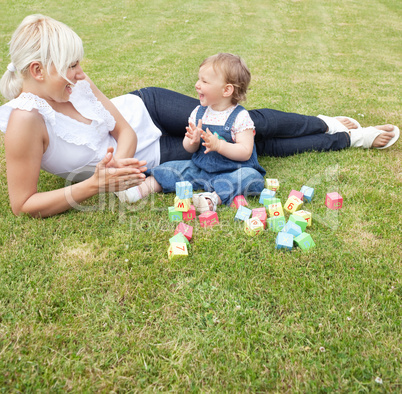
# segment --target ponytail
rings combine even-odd
[[[12,62],[11,62],[6,71],[0,81],[0,92],[7,100],[11,100],[19,96],[22,90],[22,78],[19,73],[16,69]]]

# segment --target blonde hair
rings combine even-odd
[[[247,66],[241,57],[230,53],[219,53],[206,59],[201,63],[200,67],[211,64],[215,71],[221,72],[226,84],[231,84],[234,86],[234,90],[231,101],[233,105],[238,103],[238,102],[246,100],[246,94],[251,78],[251,74]]]
[[[59,75],[67,80],[66,73],[69,66],[82,59],[84,54],[82,42],[78,35],[70,28],[64,24],[49,17],[38,14],[28,16],[23,20],[14,33],[9,44],[10,47],[9,52],[13,67],[8,67],[0,82],[0,90],[2,94],[6,99],[10,100],[18,96],[21,92],[22,88],[23,78],[28,71],[31,63],[36,61],[41,63],[49,71],[53,64]]]

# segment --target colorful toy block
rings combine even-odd
[[[190,221],[195,219],[196,217],[196,211],[194,205],[190,205],[189,211],[183,212],[183,220],[186,221]]]
[[[177,212],[178,211],[185,212],[189,210],[191,205],[191,199],[180,199],[177,195],[174,200],[174,206]]]
[[[199,215],[199,219],[201,227],[211,227],[216,225],[219,224],[219,221],[217,213],[212,211],[207,211]]]
[[[300,209],[304,202],[297,197],[293,195],[289,197],[285,204],[284,208],[287,212],[292,213]]]
[[[192,197],[193,193],[193,187],[191,183],[187,181],[183,181],[181,182],[176,182],[176,194],[179,198],[180,199],[188,199]]]
[[[307,222],[307,227],[311,227],[312,225],[312,214],[309,212],[304,210],[295,211],[293,215],[295,215],[303,217]]]
[[[191,240],[193,232],[193,227],[186,224],[182,222],[177,226],[174,234],[182,233],[189,241]]]
[[[279,203],[272,204],[268,206],[268,212],[270,217],[283,216],[284,216],[284,214],[281,202],[277,202]]]
[[[279,183],[278,179],[265,179],[265,187],[270,190],[277,191],[279,190]]]
[[[254,217],[257,218],[263,223],[264,227],[265,228],[266,228],[267,214],[265,208],[261,207],[263,208],[258,208],[252,209],[252,212],[251,217],[254,218]]]
[[[302,234],[302,230],[300,226],[295,223],[291,221],[288,221],[282,231],[294,235],[292,236],[296,237]]]
[[[279,198],[265,198],[263,201],[263,203],[266,209],[268,209],[269,205],[270,205],[274,204],[279,203],[281,202]]]
[[[275,240],[276,245],[276,249],[286,249],[290,251],[292,250],[293,246],[294,236],[291,234],[283,232],[279,232],[276,238],[276,242]]]
[[[183,219],[183,214],[181,211],[177,211],[174,206],[172,207],[168,207],[169,221],[171,222],[182,221]]]
[[[174,242],[172,243],[171,243],[168,249],[168,259],[170,260],[174,260],[183,257],[187,257],[188,255],[188,251],[186,243]]]
[[[190,248],[190,243],[188,239],[181,233],[177,233],[177,234],[170,238],[169,241],[170,244],[175,243],[184,243],[186,244],[188,249]]]
[[[248,206],[248,204],[244,196],[242,195],[237,195],[239,196],[235,196],[232,203],[231,203],[230,207],[238,209],[241,206]]]
[[[283,216],[279,216],[275,217],[272,217],[267,220],[267,225],[270,230],[278,233],[282,231],[286,224],[286,218]]]
[[[259,218],[254,217],[249,219],[248,219],[243,223],[245,223],[245,227],[244,229],[246,233],[247,234],[251,236],[255,236],[259,234],[262,234],[264,227],[263,223],[261,222]]]
[[[330,209],[334,210],[339,209],[342,207],[343,202],[343,198],[337,192],[333,192],[331,193],[327,193],[325,201],[325,205]]]
[[[314,188],[313,188],[303,185],[300,191],[301,192],[303,193],[303,199],[308,202],[311,202],[314,195]]]
[[[297,197],[298,198],[302,201],[303,201],[303,193],[301,191],[291,190],[291,191],[288,196],[288,198],[292,196],[292,195]]]
[[[250,218],[252,211],[251,209],[247,208],[244,206],[239,206],[235,216],[234,220],[237,221],[239,220],[244,221]]]
[[[289,218],[289,221],[294,223],[301,227],[302,232],[304,232],[308,224],[308,222],[300,215],[291,214]]]
[[[264,204],[264,199],[269,199],[275,197],[276,192],[272,190],[266,189],[267,188],[263,189],[260,195],[259,203],[262,204]]]
[[[295,238],[294,240],[297,245],[303,250],[306,250],[311,248],[315,246],[315,244],[310,234],[304,233],[302,233],[302,234]]]

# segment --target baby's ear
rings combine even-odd
[[[226,84],[224,88],[224,91],[223,96],[225,97],[229,97],[233,95],[234,91],[234,86],[231,84]]]

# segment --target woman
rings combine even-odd
[[[62,212],[100,192],[121,191],[143,183],[146,160],[150,168],[172,159],[187,159],[190,155],[182,147],[182,140],[191,110],[198,104],[197,100],[161,88],[145,88],[109,101],[86,75],[79,64],[84,54],[81,39],[67,26],[51,18],[40,15],[32,15],[25,18],[13,35],[10,45],[11,62],[1,81],[1,92],[10,102],[0,108],[0,128],[5,134],[8,188],[12,210],[16,214],[27,213],[35,217],[46,217]],[[322,151],[342,149],[350,146],[375,147],[387,147],[397,139],[399,130],[391,125],[362,129],[356,122],[347,118],[309,117],[266,109],[249,111],[256,127],[256,143],[258,153],[282,156],[313,149]],[[37,188],[40,169],[71,179],[83,181],[61,189],[38,193]]]

